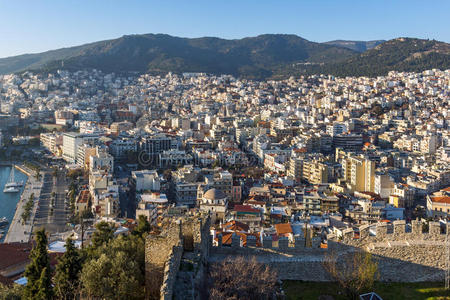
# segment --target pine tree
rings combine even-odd
[[[93,233],[91,241],[93,248],[96,249],[103,245],[107,244],[109,241],[113,239],[114,235],[114,225],[103,221],[96,224],[96,231]]]
[[[44,228],[35,233],[35,238],[36,244],[33,248],[30,254],[30,264],[26,267],[25,274],[27,281],[24,292],[24,299],[36,299],[37,295],[44,297],[39,299],[51,299],[52,294],[50,262],[47,250],[47,238]]]
[[[128,236],[121,236],[100,247],[96,252],[99,257],[93,257],[84,264],[80,277],[84,293],[87,298],[104,299],[143,299],[145,282],[145,242],[140,236],[134,235]]]
[[[79,285],[79,279],[81,268],[81,258],[71,239],[67,239],[65,247],[66,247],[66,252],[62,256],[57,264],[54,278],[55,291],[59,299],[74,299]]]
[[[33,299],[40,300],[45,300],[52,299],[53,292],[51,288],[51,280],[47,271],[47,267],[46,267],[42,269],[41,275],[37,283],[38,293],[33,298]]]
[[[138,219],[138,223],[133,233],[137,235],[142,236],[142,234],[150,232],[151,228],[151,226],[148,221],[146,216],[142,215],[140,215]]]

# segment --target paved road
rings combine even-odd
[[[44,226],[49,233],[62,232],[66,230],[67,218],[69,215],[69,206],[66,202],[66,196],[67,182],[64,173],[59,174],[57,178],[53,177],[51,172],[44,175],[44,185],[41,194],[39,210],[36,216],[35,227],[40,227]],[[53,192],[55,196],[52,196]]]

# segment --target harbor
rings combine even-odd
[[[22,242],[27,242],[30,240],[33,229],[33,223],[35,214],[38,207],[40,192],[42,185],[42,178],[36,179],[33,171],[21,165],[14,165],[14,168],[21,172],[13,171],[11,167],[2,168],[1,176],[2,175],[0,195],[0,217],[5,217],[9,223],[6,227],[1,228],[4,236],[3,239],[3,243]],[[26,204],[29,200],[33,193],[33,201],[28,220],[23,223],[22,215],[26,208]],[[15,175],[11,183],[11,174]],[[25,186],[21,186],[21,182],[26,182]],[[11,187],[18,190],[12,192]]]

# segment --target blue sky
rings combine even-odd
[[[322,42],[337,39],[361,40],[388,39],[402,36],[434,39],[450,42],[450,0],[419,1],[413,0],[308,0],[279,0],[275,1],[255,0],[211,0],[207,1],[185,0],[77,0],[0,0],[0,57],[37,52],[119,37],[125,34],[152,33],[164,33],[185,37],[215,36],[225,38],[238,38],[266,33],[286,33],[295,34],[313,41]]]

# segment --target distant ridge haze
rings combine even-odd
[[[358,52],[363,52],[367,50],[369,50],[380,44],[381,44],[387,41],[385,40],[361,41],[341,40],[332,40],[334,41],[325,42],[325,44],[344,47]]]
[[[390,70],[389,68],[415,71],[424,68],[449,68],[449,44],[441,42],[415,39],[404,39],[364,41],[355,41],[337,40],[324,43],[312,42],[293,34],[267,34],[239,39],[223,39],[214,37],[188,38],[176,37],[164,34],[137,34],[123,36],[119,38],[33,54],[27,54],[0,59],[0,74],[14,73],[29,70],[37,72],[52,72],[58,69],[66,69],[72,71],[95,68],[107,72],[129,72],[163,74],[169,72],[203,72],[217,74],[230,74],[251,79],[280,78],[293,75],[322,73],[340,75],[380,75]],[[375,71],[369,67],[373,60],[377,65]],[[384,57],[386,64],[381,60],[376,57]]]

